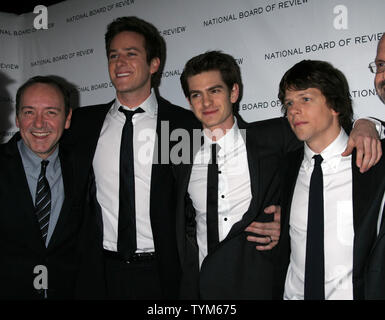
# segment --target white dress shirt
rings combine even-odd
[[[103,227],[103,245],[106,250],[117,251],[117,245],[119,210],[119,186],[120,148],[122,131],[126,118],[124,114],[118,110],[120,106],[129,109],[116,98],[114,103],[105,118],[96,149],[93,161],[93,166],[95,175],[97,194],[97,199],[102,209]],[[133,138],[134,160],[135,184],[136,222],[137,238],[137,252],[154,251],[154,245],[149,213],[152,163],[156,135],[157,113],[158,107],[156,98],[153,90],[149,97],[138,107],[142,108],[145,112],[134,115],[132,120],[133,124]]]
[[[340,156],[347,144],[348,137],[342,128],[339,136],[325,149],[320,153],[324,160],[321,164],[323,173],[324,193],[324,241],[325,263],[325,299],[353,299],[352,273],[353,269],[353,242],[354,238],[353,221],[352,184],[351,156],[345,157]],[[287,272],[284,295],[284,299],[304,299],[304,282],[306,247],[308,204],[310,179],[314,166],[313,151],[304,143],[304,158],[300,168],[293,196],[290,214],[290,234],[291,248],[290,263]]]
[[[246,146],[235,119],[233,127],[220,139],[216,142],[220,147],[217,160],[219,173],[218,176],[218,221],[219,241],[222,241],[227,235],[234,224],[240,220],[249,207],[251,199],[251,195],[250,178],[248,166]],[[204,143],[194,159],[188,190],[191,199],[196,212],[197,234],[197,241],[199,248],[199,258],[200,266],[207,253],[207,230],[206,217],[207,177],[208,165],[210,158],[212,140],[204,134]]]

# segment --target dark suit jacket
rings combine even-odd
[[[367,260],[365,272],[365,299],[376,300],[380,299],[385,300],[385,224],[383,223],[371,249]],[[378,176],[382,181],[379,183],[377,191],[375,195],[371,209],[375,213],[379,213],[381,208],[382,199],[385,192],[385,166],[383,165],[378,168]],[[384,151],[384,141],[382,147]]]
[[[370,250],[376,237],[376,232],[378,212],[378,205],[375,200],[378,195],[378,188],[382,179],[385,161],[382,158],[378,164],[367,172],[363,174],[359,173],[359,168],[355,165],[356,159],[356,155],[354,151],[352,156],[353,212],[353,224],[354,232],[353,255],[353,299],[364,299],[365,286],[364,274]],[[289,225],[291,202],[300,166],[303,160],[304,152],[303,148],[295,152],[290,153],[285,161],[282,171],[282,179],[283,183],[281,192],[282,196],[281,227],[281,238],[276,252],[277,258],[275,284],[274,294],[276,299],[282,299],[283,295],[286,275],[290,257],[290,248]]]
[[[75,174],[72,156],[66,145],[60,145],[59,151],[65,194],[64,202],[54,231],[47,248],[43,242],[37,220],[34,211],[34,200],[29,189],[21,158],[17,146],[17,142],[20,138],[20,134],[16,133],[9,142],[0,146],[0,201],[1,205],[0,214],[0,297],[4,299],[38,299],[44,297],[44,293],[35,289],[33,285],[34,279],[38,275],[33,272],[35,266],[42,265],[48,269],[48,298],[59,299],[74,299],[81,259],[81,250],[79,246],[79,240],[83,217],[81,191],[74,183]]]
[[[271,251],[261,252],[256,250],[254,243],[248,242],[246,238],[247,234],[244,230],[252,221],[271,221],[271,216],[266,215],[263,211],[265,207],[278,203],[279,173],[280,164],[285,153],[301,146],[284,118],[274,119],[247,124],[241,118],[237,117],[239,129],[245,129],[247,154],[250,176],[252,197],[249,209],[244,214],[242,220],[234,225],[225,239],[218,245],[216,249],[205,258],[199,271],[198,247],[196,241],[195,211],[187,191],[191,173],[192,165],[182,165],[175,168],[178,185],[177,206],[177,224],[178,248],[183,270],[181,290],[181,297],[185,299],[272,299],[272,269]]]
[[[157,129],[158,144],[153,155],[158,155],[159,159],[154,158],[151,177],[150,216],[154,242],[163,290],[164,299],[177,299],[180,276],[180,268],[177,251],[175,229],[175,182],[171,168],[170,151],[179,141],[170,141],[169,136],[165,137],[161,129],[161,122],[167,122],[169,126],[169,132],[179,128],[189,129],[195,127],[200,127],[192,112],[172,104],[161,97],[157,97],[158,104]],[[77,158],[84,170],[83,174],[87,175],[89,170],[92,166],[92,162],[99,137],[106,115],[113,103],[113,101],[108,104],[78,108],[73,114],[71,128],[71,138],[78,140],[79,147],[76,151]],[[102,250],[102,224],[100,208],[96,206],[99,225],[99,245]],[[83,175],[82,180],[87,179]],[[162,141],[167,143],[162,145]]]

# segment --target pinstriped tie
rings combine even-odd
[[[35,212],[39,223],[42,236],[44,243],[46,240],[48,229],[49,221],[51,209],[51,192],[50,187],[48,181],[46,177],[46,168],[49,162],[50,161],[42,160],[41,165],[41,171],[38,180],[36,192],[35,208]]]

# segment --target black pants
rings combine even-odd
[[[138,261],[127,263],[123,261],[106,256],[105,257],[105,274],[107,294],[107,299],[121,299],[140,300],[163,299],[158,268],[156,259],[149,261]]]

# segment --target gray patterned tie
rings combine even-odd
[[[38,180],[36,192],[35,208],[35,212],[39,223],[42,236],[44,243],[45,243],[48,231],[49,220],[50,216],[51,208],[51,192],[50,187],[48,181],[46,177],[46,168],[49,162],[50,161],[42,160],[41,165],[41,171]]]

